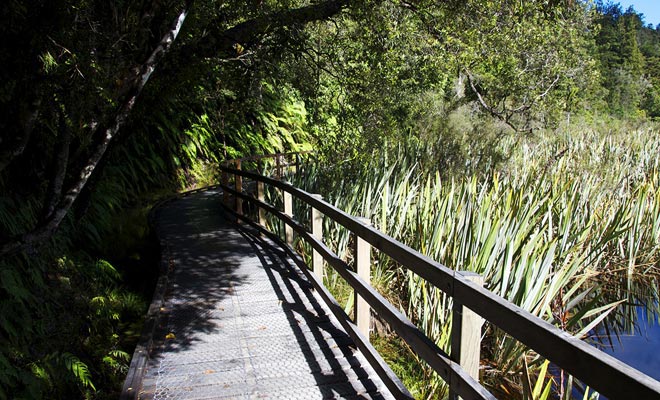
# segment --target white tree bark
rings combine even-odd
[[[135,104],[137,99],[159,62],[171,47],[178,35],[193,1],[188,0],[186,4],[170,28],[141,67],[138,77],[131,81],[127,91],[129,95],[117,110],[110,126],[106,128],[87,161],[82,168],[76,180],[49,214],[47,218],[30,231],[20,237],[4,243],[0,246],[0,257],[15,253],[29,248],[36,243],[48,238],[55,232],[71,208],[105,153],[112,140],[127,120]]]

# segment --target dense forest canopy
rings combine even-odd
[[[319,157],[338,163],[386,156],[402,147],[417,145],[419,162],[434,165],[445,173],[468,173],[506,157],[490,151],[501,138],[526,136],[570,122],[571,118],[640,120],[660,118],[660,27],[645,26],[642,16],[615,3],[565,0],[445,0],[324,0],[197,1],[167,0],[5,0],[0,6],[0,110],[0,299],[0,398],[80,395],[90,397],[112,394],[126,364],[120,321],[131,313],[140,313],[139,302],[120,285],[122,277],[104,258],[123,252],[107,242],[122,235],[122,211],[161,191],[169,192],[201,182],[215,163],[245,155],[316,149]],[[73,306],[80,317],[57,318]],[[53,300],[41,307],[39,298]]]

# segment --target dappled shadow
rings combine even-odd
[[[185,349],[201,339],[199,333],[209,333],[222,329],[222,302],[231,294],[235,287],[245,281],[246,276],[239,271],[242,258],[250,256],[251,249],[225,220],[219,202],[218,192],[214,191],[206,191],[191,197],[185,197],[166,205],[160,213],[157,229],[162,241],[167,247],[163,255],[168,258],[169,270],[169,282],[165,297],[165,307],[161,311],[162,319],[157,332],[166,343],[164,350]]]
[[[323,398],[383,398],[378,392],[379,388],[370,378],[370,374],[364,367],[365,360],[357,357],[352,339],[339,326],[338,322],[329,315],[329,310],[321,302],[320,297],[314,294],[313,286],[280,248],[276,247],[268,240],[264,240],[252,230],[244,228],[241,231],[252,246],[255,253],[261,261],[272,285],[279,298],[283,299],[282,308],[299,348],[305,359],[306,366]],[[290,373],[295,374],[297,370]]]
[[[357,398],[381,398],[378,385],[369,378],[370,369],[361,355],[357,355],[349,337],[328,314],[305,277],[279,249],[249,230],[227,220],[220,205],[222,195],[214,189],[180,198],[165,204],[158,211],[156,228],[163,247],[163,256],[168,265],[168,280],[139,397],[145,399],[202,398]]]
[[[210,190],[165,203],[158,211],[155,229],[161,241],[163,261],[167,263],[167,286],[158,317],[158,322],[153,334],[153,341],[146,373],[143,379],[143,393],[140,398],[154,398],[156,391],[156,382],[168,374],[177,374],[176,365],[186,365],[187,351],[206,351],[202,348],[216,335],[232,330],[233,326],[225,324],[223,320],[231,320],[231,314],[224,312],[232,294],[247,278],[247,274],[240,271],[242,259],[250,256],[251,248],[224,218],[217,191]]]

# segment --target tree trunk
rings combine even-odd
[[[170,49],[185,19],[192,0],[187,0],[184,9],[144,64],[135,79],[131,80],[124,92],[130,94],[116,112],[111,126],[102,131],[102,135],[93,149],[90,156],[81,169],[76,180],[52,209],[48,216],[31,231],[23,235],[0,244],[0,257],[25,250],[52,236],[66,216],[100,162],[108,147],[126,121],[135,104],[137,98],[161,59]],[[265,36],[283,27],[301,25],[314,21],[327,19],[341,12],[350,2],[346,0],[330,0],[304,7],[278,12],[271,15],[257,18],[243,22],[227,30],[212,28],[209,33],[200,40],[182,47],[175,55],[174,65],[185,65],[207,57],[213,57],[224,53],[235,54],[237,44],[245,48],[249,47]]]
[[[66,125],[64,113],[59,111],[58,134],[59,144],[55,159],[53,163],[53,177],[50,182],[47,196],[43,214],[45,220],[51,216],[56,206],[60,201],[69,158],[69,153],[71,138],[71,132]]]
[[[46,219],[44,220],[31,231],[19,237],[6,242],[0,245],[0,257],[16,253],[32,247],[36,244],[51,237],[57,229],[69,211],[72,205],[88,181],[112,140],[128,118],[139,95],[155,69],[158,63],[171,47],[177,36],[186,17],[192,1],[189,0],[168,31],[163,37],[147,60],[141,66],[139,75],[130,84],[128,96],[116,113],[111,125],[103,131],[102,136],[94,148],[89,158],[82,168],[77,179],[68,190]]]

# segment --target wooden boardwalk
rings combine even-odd
[[[225,219],[218,191],[209,190],[178,199],[161,207],[157,217],[157,231],[169,266],[168,281],[153,335],[153,342],[139,388],[138,399],[246,399],[279,398],[321,399],[340,398],[392,398],[385,387],[296,266],[275,246],[252,232]]]

